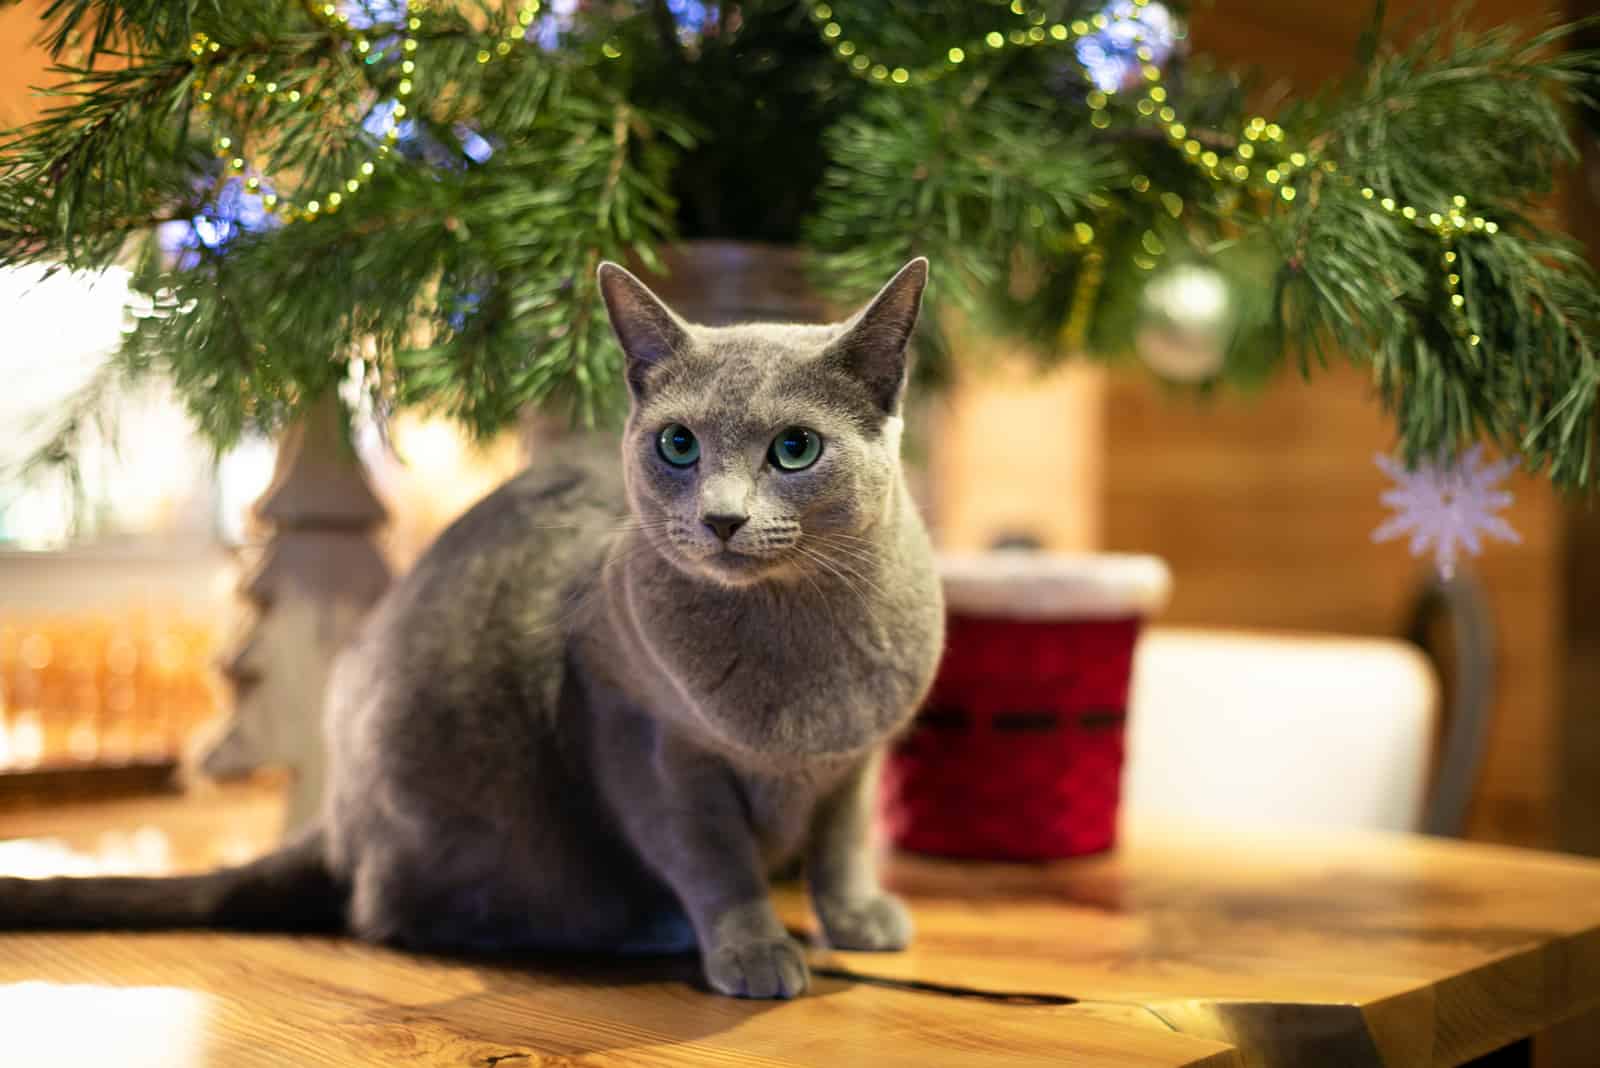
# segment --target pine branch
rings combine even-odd
[[[1283,137],[1253,138],[1240,77],[1187,57],[1170,61],[1161,103],[1183,119],[1181,134],[1136,87],[1098,104],[1067,36],[1043,36],[1045,23],[1093,19],[1098,0],[1040,0],[1021,5],[864,0],[834,14],[849,27],[823,38],[810,1],[750,0],[694,36],[667,4],[586,6],[569,25],[536,24],[562,40],[552,51],[520,40],[519,6],[487,0],[426,8],[412,69],[382,53],[401,39],[390,27],[358,32],[329,23],[314,4],[223,5],[214,0],[50,0],[45,40],[60,59],[87,49],[88,60],[61,67],[56,108],[0,143],[0,265],[36,260],[105,266],[142,242],[138,287],[171,296],[171,314],[141,320],[118,359],[170,378],[214,441],[284,424],[303,401],[359,371],[382,405],[437,409],[483,435],[509,423],[524,404],[562,404],[595,421],[623,396],[592,276],[601,257],[656,263],[659,248],[680,236],[805,242],[817,252],[817,283],[840,302],[862,299],[914,252],[939,262],[934,298],[1033,342],[1048,361],[1078,343],[1107,358],[1133,349],[1147,281],[1176,264],[1205,263],[1226,277],[1236,298],[1227,374],[1245,384],[1296,361],[1307,374],[1336,357],[1369,368],[1405,452],[1415,458],[1487,438],[1570,487],[1596,484],[1599,281],[1576,247],[1536,216],[1572,150],[1565,108],[1591,102],[1600,56],[1564,50],[1573,29],[1470,31],[1452,21],[1397,49],[1387,45],[1380,3],[1346,80],[1317,97],[1272,106]],[[286,203],[327,205],[315,217],[172,253],[150,231],[161,222],[214,216],[220,197],[256,171]],[[412,125],[388,154],[362,120],[405,96]],[[957,69],[901,86],[887,71],[939,69],[952,48],[967,48]],[[1485,219],[1482,228],[1442,224],[1453,209]],[[884,66],[877,78],[850,69],[852,53]]]
[[[196,14],[206,8],[214,16],[222,13],[216,0],[125,0],[51,0],[41,16],[47,28],[43,40],[52,57],[58,59],[88,34],[90,61],[130,42],[139,42],[152,52],[165,51],[177,52],[187,44],[192,34]]]
[[[118,221],[162,213],[180,192],[172,171],[161,165],[167,159],[192,155],[188,137],[188,97],[194,72],[188,63],[172,60],[107,71],[63,67],[60,72],[74,80],[56,94],[65,101],[36,122],[10,134],[0,147],[0,264],[12,264],[40,257],[59,257],[71,265],[104,266],[115,254],[126,231]]]

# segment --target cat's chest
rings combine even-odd
[[[741,787],[752,827],[764,860],[769,868],[785,865],[804,849],[817,806],[821,798],[836,785],[837,775],[820,774],[785,778],[746,777],[741,780]]]
[[[789,708],[794,710],[850,706],[862,700],[874,687],[874,676],[901,672],[910,642],[896,641],[896,632],[905,637],[911,633],[890,609],[845,591],[835,600],[818,603],[793,590],[771,600],[752,599],[695,631],[658,629],[652,634],[656,644],[693,699],[757,709]]]

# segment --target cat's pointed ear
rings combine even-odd
[[[896,414],[906,378],[909,342],[916,323],[929,273],[929,261],[924,257],[917,257],[905,265],[880,291],[868,305],[847,322],[841,335],[828,347],[828,358],[866,385],[878,407],[886,414]]]
[[[598,285],[607,309],[610,322],[625,356],[627,382],[635,398],[643,398],[647,378],[651,370],[680,351],[687,342],[686,326],[670,308],[635,276],[617,264],[607,261],[598,267]]]

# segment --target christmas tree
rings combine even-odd
[[[249,427],[280,429],[309,401],[354,380],[381,414],[409,405],[443,412],[488,435],[531,404],[569,405],[584,420],[600,419],[622,397],[594,275],[607,257],[653,267],[672,241],[712,236],[799,244],[810,250],[816,286],[841,305],[861,297],[913,253],[935,260],[935,301],[983,324],[1028,335],[1044,354],[1125,354],[1156,296],[1198,271],[1228,292],[1221,376],[1251,380],[1279,366],[1348,358],[1368,367],[1409,462],[1487,441],[1565,486],[1594,485],[1600,367],[1594,348],[1600,286],[1577,246],[1546,219],[1542,203],[1572,149],[1565,109],[1587,101],[1600,61],[1568,46],[1573,27],[1469,29],[1459,20],[1392,44],[1380,2],[1344,80],[1257,114],[1247,79],[1186,52],[1183,11],[1147,0],[931,0],[927,3],[657,0],[385,1],[225,5],[186,0],[53,0],[43,37],[60,64],[57,108],[0,144],[0,265],[42,260],[86,267],[133,261],[142,302],[124,347],[61,419],[45,455],[70,457],[73,434],[111,382],[148,373],[170,377],[207,435],[224,444]]]

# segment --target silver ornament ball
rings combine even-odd
[[[1141,298],[1140,319],[1134,342],[1139,357],[1161,377],[1177,382],[1198,383],[1215,377],[1221,372],[1235,327],[1233,301],[1226,278],[1217,270],[1204,264],[1184,263],[1163,270],[1146,285]]]

